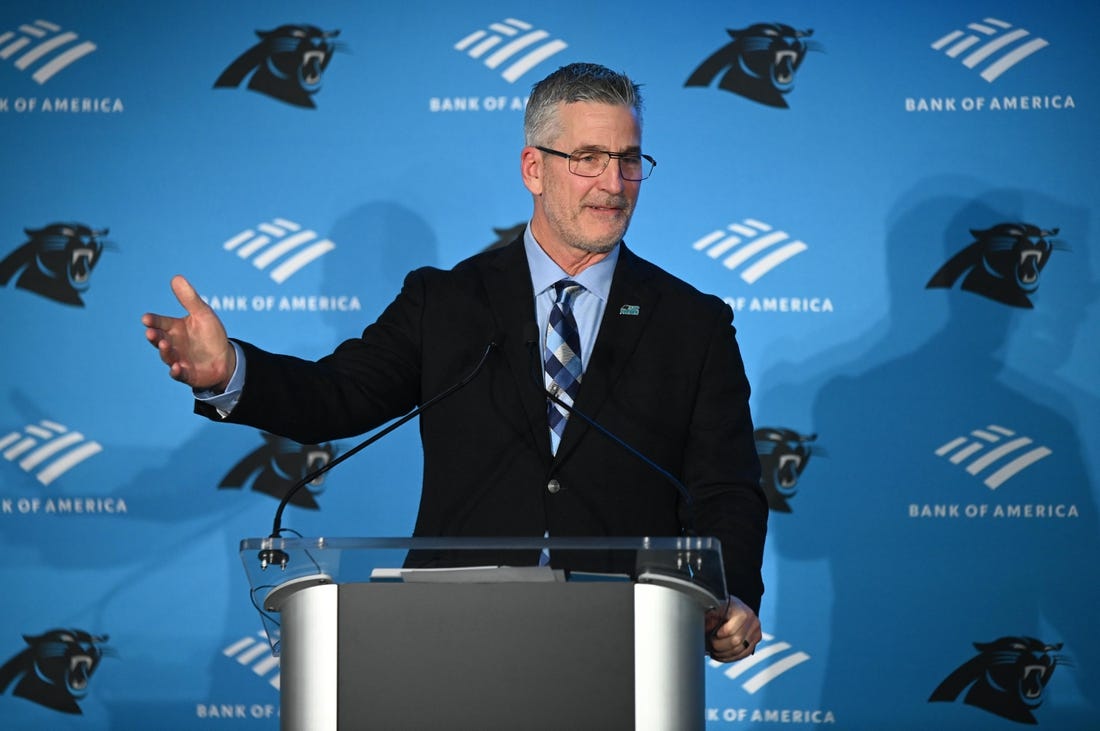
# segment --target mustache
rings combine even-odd
[[[613,196],[602,200],[589,200],[585,201],[586,205],[595,207],[612,208],[617,208],[627,210],[629,209],[629,200],[624,196]]]

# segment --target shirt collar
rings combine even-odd
[[[575,276],[569,277],[546,253],[536,241],[528,224],[524,234],[524,245],[531,275],[534,293],[538,296],[551,287],[558,281],[564,278],[570,278],[580,284],[588,291],[596,295],[606,303],[608,299],[612,280],[620,249],[619,245],[615,246],[604,259],[586,268]]]

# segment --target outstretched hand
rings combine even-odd
[[[193,287],[183,276],[177,275],[171,281],[172,291],[187,313],[184,317],[176,317],[147,313],[142,316],[146,339],[158,350],[161,360],[168,366],[170,377],[197,389],[208,389],[220,392],[224,391],[236,365],[235,350],[228,340],[224,326],[216,314],[199,296]]]

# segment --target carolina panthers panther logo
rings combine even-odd
[[[310,25],[283,25],[269,31],[255,31],[260,41],[233,61],[216,80],[214,87],[237,87],[251,74],[247,88],[299,107],[316,108],[312,96],[320,90],[323,74],[338,46],[330,40],[339,35],[340,30],[326,31]]]
[[[39,229],[23,229],[30,239],[0,262],[0,285],[5,285],[15,276],[15,287],[30,291],[61,303],[81,307],[85,306],[81,295],[88,290],[91,275],[107,243],[100,239],[108,234],[107,229],[94,230],[85,225],[76,223],[53,223]]]
[[[17,681],[12,694],[54,710],[66,713],[82,715],[78,702],[87,695],[89,683],[103,656],[113,654],[104,644],[109,639],[106,635],[96,636],[80,630],[55,629],[37,636],[22,636],[29,647],[8,660],[0,669],[0,693],[4,692],[13,681]]]
[[[1043,694],[1056,666],[1068,664],[1062,656],[1049,654],[1061,650],[1062,643],[1051,645],[1029,637],[1002,637],[990,643],[973,643],[979,654],[951,673],[931,694],[928,702],[952,702],[966,690],[963,702],[1016,722],[1031,724],[1038,724],[1032,712],[1042,704]]]
[[[758,23],[743,29],[727,31],[733,40],[710,56],[692,72],[684,86],[708,87],[720,73],[719,88],[772,107],[789,108],[785,97],[793,88],[796,71],[800,68],[807,52],[821,50],[820,44],[804,40],[814,33],[812,29],[798,30],[788,25],[776,23]]]
[[[1044,230],[1028,223],[1000,223],[986,230],[969,230],[975,240],[941,267],[927,283],[926,288],[951,288],[957,279],[965,273],[961,288],[1005,304],[1022,308],[1034,308],[1029,296],[1037,291],[1040,273],[1049,260],[1053,249],[1062,248],[1047,238],[1058,234],[1059,229]]]
[[[789,502],[796,494],[798,480],[808,464],[811,454],[821,454],[820,448],[807,445],[816,440],[817,435],[802,435],[792,430],[784,428],[761,428],[754,431],[754,437],[762,468],[761,484],[767,497],[769,508],[774,511],[788,513],[792,512]]]
[[[335,450],[330,444],[318,445],[303,445],[285,438],[262,432],[264,444],[249,454],[230,470],[218,485],[219,489],[239,489],[251,483],[251,489],[281,500],[289,489],[310,473],[329,463],[335,455]],[[318,510],[319,505],[314,497],[323,493],[323,476],[309,483],[306,490],[300,490],[291,497],[290,504],[309,509]]]

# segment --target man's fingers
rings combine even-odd
[[[759,619],[753,610],[735,597],[730,596],[723,608],[708,613],[706,620],[708,649],[712,658],[720,662],[731,662],[743,659],[754,653],[756,646],[762,639],[762,631]],[[718,620],[715,625],[710,624],[714,620]]]
[[[161,337],[159,340],[151,341],[158,350],[162,362],[174,369],[178,367],[178,357],[169,341],[165,338]]]
[[[177,299],[187,312],[192,315],[206,308],[207,306],[187,279],[181,275],[175,275],[171,281],[171,287]]]
[[[186,383],[186,380],[184,372],[182,368],[178,362],[171,364],[169,368],[169,374],[172,379],[177,381]]]
[[[141,319],[142,324],[147,328],[147,337],[149,337],[149,331],[155,331],[162,334],[167,331],[175,320],[174,318],[153,313],[145,313]]]

